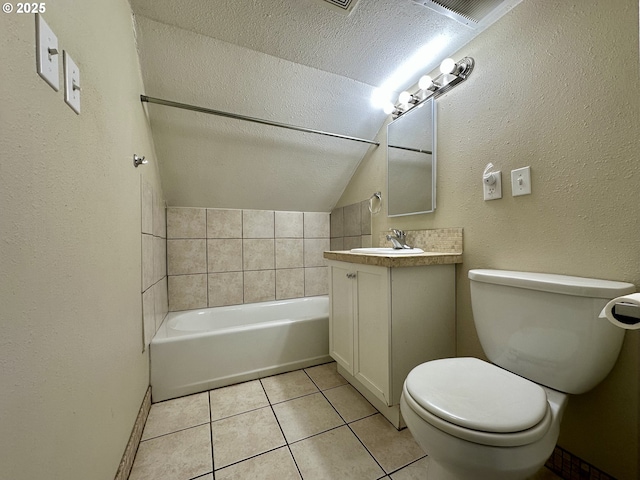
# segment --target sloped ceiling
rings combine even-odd
[[[396,95],[480,33],[409,0],[360,0],[349,16],[326,7],[322,0],[130,0],[136,21],[138,47],[146,95],[222,111],[372,140],[388,117],[370,102],[374,90],[388,83],[395,71],[419,51],[423,66],[390,87]],[[307,211],[331,211],[365,153],[375,146],[146,103],[154,139],[165,195],[169,205]]]

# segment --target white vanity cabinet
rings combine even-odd
[[[421,363],[438,358],[455,356],[455,264],[394,268],[329,260],[330,277],[330,354],[338,364],[338,371],[371,402],[398,428],[402,427],[399,412],[399,401],[404,381],[410,370]]]

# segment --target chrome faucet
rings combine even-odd
[[[391,241],[394,249],[411,249],[412,247],[406,244],[406,232],[396,229],[389,230],[394,234],[392,235],[386,235],[387,240]]]

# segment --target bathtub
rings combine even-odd
[[[328,295],[287,300],[266,302],[169,313],[151,342],[150,353],[152,397],[155,402],[320,364],[331,361],[329,354]]]

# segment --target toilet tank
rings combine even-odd
[[[615,364],[624,339],[625,330],[613,325],[599,314],[610,299],[635,292],[635,285],[627,283],[559,275],[497,270],[469,270],[473,316],[479,338],[485,353],[491,362],[505,369],[538,383],[566,393],[579,394],[590,390],[606,377]]]

